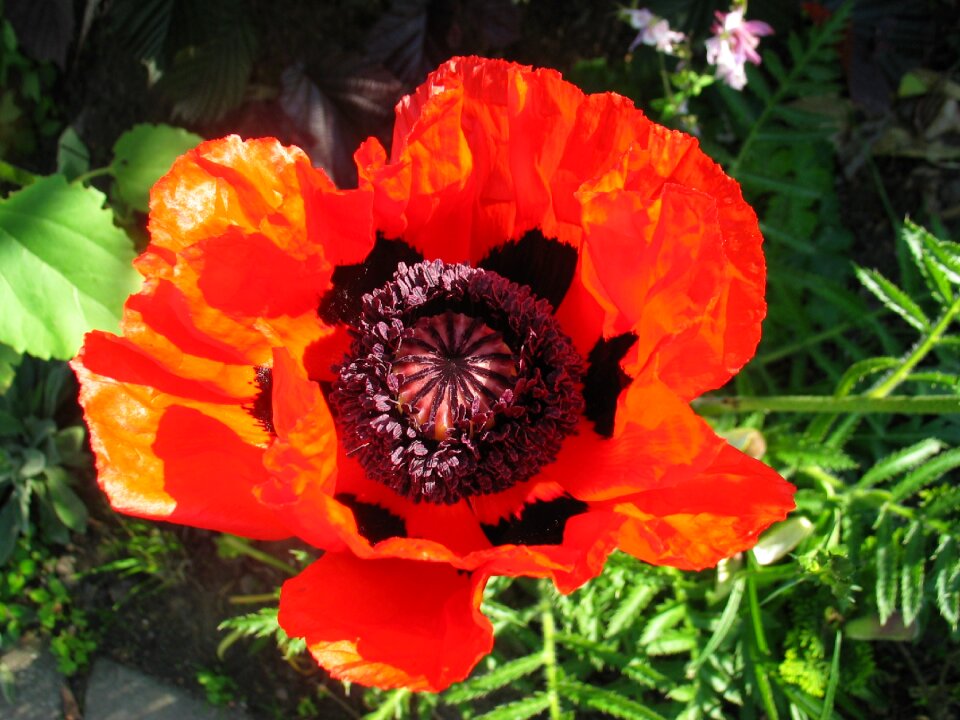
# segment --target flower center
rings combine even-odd
[[[481,320],[447,310],[442,314],[418,319],[407,336],[401,341],[391,371],[400,377],[398,400],[407,407],[420,427],[431,426],[434,439],[442,440],[458,420],[489,411],[491,406],[502,398],[505,391],[512,385],[517,373],[516,359],[498,332],[491,329]]]
[[[582,360],[554,318],[548,301],[536,298],[528,287],[513,283],[491,271],[433,261],[409,266],[400,262],[393,279],[364,297],[349,356],[340,367],[329,398],[348,451],[356,455],[369,477],[416,501],[452,503],[469,496],[499,492],[536,474],[543,465],[553,461],[564,437],[573,432],[585,407],[581,390]]]

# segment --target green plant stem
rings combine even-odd
[[[247,604],[256,604],[277,602],[278,596],[277,591],[271,593],[267,593],[244,595],[233,595],[228,598],[229,603],[238,605]]]
[[[764,708],[770,720],[779,720],[779,715],[773,695],[772,687],[764,665],[769,657],[770,649],[764,633],[755,575],[759,568],[752,553],[746,553],[749,571],[746,575],[746,590],[753,648],[756,654],[754,658],[755,675],[757,683],[757,689]]]
[[[85,173],[80,174],[72,180],[72,183],[79,184],[86,182],[94,178],[106,175],[113,174],[113,166],[105,166],[107,167],[96,168]]]
[[[243,539],[230,535],[225,534],[221,536],[220,543],[226,545],[232,550],[238,553],[246,555],[263,563],[279,569],[292,576],[297,575],[298,571],[287,564],[263,551],[253,547]]]
[[[556,653],[556,631],[554,617],[548,604],[544,603],[541,613],[541,619],[543,642],[544,673],[549,703],[549,712],[550,720],[562,720],[562,714],[559,701],[558,684],[558,673]]]
[[[766,102],[762,112],[759,117],[751,126],[737,154],[729,166],[729,173],[736,178],[740,166],[757,137],[759,132],[765,125],[774,111],[781,103],[788,89],[792,87],[800,76],[811,59],[817,56],[825,39],[830,34],[822,30],[815,35],[802,58],[792,67],[785,80],[779,84],[777,89]]]
[[[10,164],[0,159],[0,181],[6,182],[23,187],[29,185],[38,180],[40,176]]]
[[[905,396],[874,395],[874,390],[864,395],[837,397],[828,396],[704,397],[694,400],[691,404],[698,413],[708,416],[747,412],[781,412],[827,414],[948,414],[960,412],[960,396],[955,395]],[[898,372],[898,378],[891,388],[904,379]]]
[[[937,322],[923,338],[918,342],[899,366],[864,395],[870,398],[886,398],[893,389],[907,378],[909,374],[937,344],[942,337],[953,320],[960,311],[960,297],[958,297],[943,314]]]

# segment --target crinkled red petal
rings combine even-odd
[[[633,331],[640,339],[625,362],[629,374],[636,374],[649,365],[665,383],[686,400],[724,384],[753,354],[760,336],[760,323],[765,314],[762,240],[755,215],[742,198],[738,185],[697,148],[692,138],[649,123],[635,110],[623,118],[630,125],[648,125],[646,136],[631,147],[614,167],[586,184],[577,192],[583,207],[585,283],[605,310],[604,333],[607,337]]]
[[[444,564],[403,560],[362,560],[348,553],[328,553],[296,577],[286,582],[281,591],[279,622],[289,635],[304,638],[313,657],[336,678],[384,688],[403,687],[418,691],[438,691],[466,677],[482,656],[492,650],[493,628],[479,609],[486,577],[461,571]]]
[[[540,476],[541,480],[557,482],[572,496],[585,501],[601,502],[659,486],[682,473],[695,473],[710,460],[708,448],[716,437],[705,422],[700,418],[664,384],[648,377],[636,380],[622,393],[618,403],[613,436],[609,438],[598,435],[589,421],[582,422],[578,433],[566,440],[558,455],[556,462],[544,468]]]
[[[619,546],[627,552],[650,563],[696,570],[714,566],[720,560],[754,546],[761,532],[775,522],[782,520],[794,506],[793,497],[795,488],[779,476],[774,470],[719,440],[719,451],[711,463],[696,475],[682,478],[674,484],[646,491],[624,499],[616,505],[616,510],[626,518],[620,532]]]
[[[98,480],[114,508],[126,513],[267,539],[277,539],[290,534],[274,512],[257,501],[253,490],[268,479],[262,463],[264,432],[242,406],[245,401],[208,382],[177,377],[128,341],[102,333],[90,333],[81,354],[72,362],[81,384],[80,399],[89,428],[98,469]],[[253,394],[252,370],[248,391]]]

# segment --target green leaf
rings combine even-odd
[[[86,428],[80,424],[58,430],[54,437],[54,441],[61,463],[69,467],[81,468],[89,465],[90,457],[86,450]]]
[[[953,299],[953,293],[949,278],[936,260],[931,258],[927,248],[928,244],[935,242],[936,238],[924,228],[914,223],[908,216],[904,221],[901,232],[901,239],[906,245],[930,292],[943,302],[949,304]]]
[[[90,164],[89,151],[73,127],[69,125],[61,135],[58,142],[57,155],[57,172],[65,176],[71,181],[81,174],[88,172]]]
[[[657,593],[659,586],[652,584],[641,578],[636,584],[628,595],[619,606],[611,618],[606,631],[606,637],[611,638],[616,636],[629,624],[636,620],[642,611],[649,603]]]
[[[4,564],[14,549],[21,527],[21,514],[18,505],[16,495],[11,495],[0,509],[0,567]]]
[[[537,693],[521,700],[503,705],[492,711],[476,717],[475,720],[525,720],[545,711],[550,706],[550,697],[544,693]]]
[[[933,570],[936,592],[937,606],[941,614],[955,631],[960,621],[960,568],[958,557],[957,541],[950,537],[944,537],[941,542],[935,555],[936,559]]]
[[[23,432],[25,427],[15,415],[0,409],[0,438],[5,437],[13,437]]]
[[[665,631],[672,629],[686,617],[687,609],[685,605],[681,604],[674,604],[655,615],[645,626],[639,642],[640,646],[646,646],[654,642],[663,635]]]
[[[17,352],[28,352],[36,357],[68,359],[75,354],[85,333],[92,329],[116,330],[124,300],[139,286],[139,277],[131,265],[134,254],[130,240],[113,222],[112,213],[103,207],[104,195],[95,189],[69,185],[62,175],[54,175],[40,180],[0,201],[0,324],[0,341],[9,345]]]
[[[809,200],[815,200],[820,198],[821,194],[819,190],[805,185],[801,185],[789,180],[761,175],[754,173],[741,171],[737,173],[736,178],[741,184],[762,191],[770,191],[776,193]]]
[[[0,394],[6,391],[12,382],[16,372],[16,367],[19,365],[22,355],[7,345],[0,343]]]
[[[931,323],[923,311],[912,299],[909,295],[877,271],[856,267],[855,272],[861,283],[871,292],[888,308],[897,314],[913,327],[922,332],[928,331]]]
[[[903,618],[906,625],[913,623],[917,617],[922,606],[925,577],[925,568],[926,558],[925,549],[926,545],[922,525],[919,521],[913,521],[909,526],[904,541],[904,549],[900,580]]]
[[[87,509],[82,501],[69,486],[69,477],[64,469],[59,467],[50,467],[45,470],[49,492],[49,497],[57,517],[67,527],[75,532],[81,533],[85,532],[88,516]]]
[[[929,438],[887,456],[879,461],[868,471],[862,477],[855,487],[860,488],[867,488],[915,468],[943,450],[944,446],[940,440],[933,438]]]
[[[697,672],[706,660],[707,661],[720,646],[730,631],[739,614],[740,607],[746,584],[746,579],[741,577],[735,581],[726,605],[715,630],[707,644],[690,667],[690,672]]]
[[[874,357],[859,361],[850,366],[844,373],[837,385],[834,396],[843,397],[848,396],[858,382],[867,376],[888,370],[901,364],[902,360],[898,358],[888,357]]]
[[[19,474],[25,478],[35,477],[44,471],[47,463],[47,458],[43,453],[34,448],[23,448],[23,455],[24,459],[20,469]]]
[[[647,655],[654,656],[674,655],[691,652],[697,645],[697,638],[694,631],[686,629],[680,630],[668,630],[646,646]]]
[[[833,709],[836,692],[840,677],[840,663],[842,643],[842,634],[839,629],[835,634],[835,641],[829,678],[822,709],[820,716],[820,720],[830,720],[833,715]]]
[[[469,680],[453,687],[444,694],[444,701],[448,704],[456,704],[482,697],[502,688],[535,671],[543,665],[544,660],[542,652],[537,653],[509,661],[489,672]]]
[[[576,704],[601,712],[606,715],[627,720],[664,720],[663,716],[635,701],[607,689],[570,680],[562,680],[558,685],[558,690],[562,695]]]
[[[876,598],[880,622],[884,625],[896,609],[898,584],[897,579],[898,554],[899,546],[894,542],[893,523],[890,513],[885,513],[881,518],[877,529],[876,564],[877,573]]]
[[[619,671],[632,681],[653,688],[660,688],[670,682],[666,676],[652,668],[643,658],[628,656],[620,653],[612,646],[595,642],[583,637],[562,633],[558,633],[556,637],[557,642],[568,648],[581,652],[592,660]]]
[[[111,167],[120,197],[131,207],[145,213],[148,209],[150,189],[170,168],[176,159],[202,142],[203,138],[180,128],[164,125],[140,124],[120,136],[113,148],[114,158]]]
[[[923,487],[939,479],[948,472],[960,467],[960,448],[955,448],[939,455],[906,476],[892,489],[892,494],[897,503],[911,496]]]
[[[375,711],[364,716],[364,720],[386,720],[397,717],[397,713],[410,696],[410,691],[403,688],[390,692],[386,699]]]

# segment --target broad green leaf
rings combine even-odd
[[[34,448],[23,448],[24,461],[20,468],[20,475],[25,478],[35,477],[44,471],[47,463],[46,455]]]
[[[49,492],[49,498],[57,516],[62,523],[73,531],[81,533],[85,532],[88,516],[87,509],[82,501],[69,486],[69,478],[65,470],[59,467],[50,467],[45,470]]]
[[[894,530],[892,518],[890,513],[885,513],[881,518],[877,531],[876,564],[877,575],[876,598],[880,622],[884,625],[896,609],[898,584],[898,554],[899,547],[894,538]]]
[[[83,425],[75,425],[57,431],[54,437],[54,442],[59,455],[60,463],[70,467],[87,467],[90,462],[90,457],[86,450],[86,431]]]
[[[148,210],[150,188],[166,173],[177,158],[200,143],[203,138],[180,128],[164,125],[140,124],[120,136],[113,148],[114,158],[111,166],[119,195],[130,207],[143,212]]]
[[[0,394],[4,393],[13,381],[16,373],[16,368],[21,361],[22,355],[6,345],[0,343]]]
[[[912,299],[909,295],[877,271],[856,267],[855,272],[861,283],[881,301],[884,305],[897,314],[909,324],[924,333],[930,326],[930,322],[923,311]]]
[[[89,151],[73,127],[69,125],[61,135],[58,142],[57,155],[57,172],[72,180],[89,170],[90,162]]]
[[[139,286],[139,277],[132,268],[133,248],[127,236],[113,224],[113,214],[103,207],[104,195],[95,189],[69,185],[62,175],[54,175],[40,180],[0,201],[0,309],[0,340],[18,352],[28,352],[36,357],[68,359],[75,354],[85,333],[92,329],[116,330],[121,313],[123,302]]]
[[[902,610],[905,624],[909,625],[914,622],[922,606],[925,575],[925,538],[921,523],[914,520],[909,526],[904,541],[904,551],[900,577]]]

